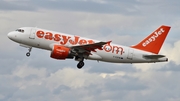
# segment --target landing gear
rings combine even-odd
[[[28,58],[30,56],[30,52],[27,52],[26,55]]]
[[[80,62],[77,64],[77,68],[80,69],[84,66],[84,57],[82,56],[77,56],[76,55],[75,60]]]
[[[30,51],[26,53],[26,56],[29,57],[30,55],[30,53],[32,49],[32,47],[31,47],[27,50]]]
[[[84,66],[84,62],[82,61],[81,61],[77,64],[77,68],[80,69]]]

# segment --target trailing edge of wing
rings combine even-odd
[[[145,55],[142,57],[149,59],[157,59],[165,57],[165,55]]]

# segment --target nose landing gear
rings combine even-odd
[[[30,55],[30,53],[32,49],[32,48],[31,46],[28,50],[28,52],[26,54],[27,57],[31,56]]]
[[[30,52],[27,52],[26,55],[28,58],[30,56]]]

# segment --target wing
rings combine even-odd
[[[103,50],[102,47],[104,46],[102,45],[109,44],[112,42],[110,41],[106,42],[99,42],[91,44],[79,45],[69,47],[72,49],[77,53],[86,53],[91,54],[91,51],[96,52],[96,49]]]

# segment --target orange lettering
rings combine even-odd
[[[121,53],[120,54],[122,55],[124,51],[122,47],[118,47],[122,50],[120,51]]]
[[[120,51],[122,53],[120,53],[122,56],[123,50],[123,48],[122,47],[114,46],[113,47],[112,53],[114,53],[115,50],[117,55]]]
[[[113,54],[116,49],[116,53],[117,55],[119,51],[119,47],[115,46],[113,46],[113,48],[112,52]]]
[[[60,41],[61,39],[60,40],[60,35],[59,34],[55,34],[54,37],[54,41]]]
[[[79,39],[79,37],[77,36],[75,36],[75,40],[74,41],[71,39],[69,40],[70,44],[75,45],[78,43]]]
[[[50,32],[46,32],[45,39],[47,39],[52,40],[53,38],[53,34]]]
[[[60,42],[60,44],[65,45],[71,37],[63,35],[62,34],[63,42]]]
[[[112,50],[112,46],[107,44],[105,45],[104,45],[103,49],[107,52],[113,51]]]
[[[63,45],[67,44],[68,41],[71,45],[77,45],[78,44],[82,45],[89,44],[93,44],[96,43],[92,40],[89,40],[81,39],[81,41],[79,36],[75,36],[73,37],[75,39],[72,39],[72,37],[70,36],[62,35],[58,34],[54,34],[51,32],[45,32],[40,30],[36,32],[36,36],[39,38],[44,38],[48,40],[60,41],[60,44]],[[109,45],[106,46],[104,48],[105,51],[110,52],[112,50],[112,46]],[[100,50],[103,50],[101,47],[96,47]],[[107,49],[108,46],[109,46],[110,50]]]
[[[80,45],[87,44],[87,41],[83,39],[82,38],[79,42]]]
[[[89,45],[90,44],[94,44],[94,41],[92,40],[88,40]]]
[[[36,33],[37,37],[42,38],[44,37],[44,32],[40,30],[41,31],[37,31]]]

